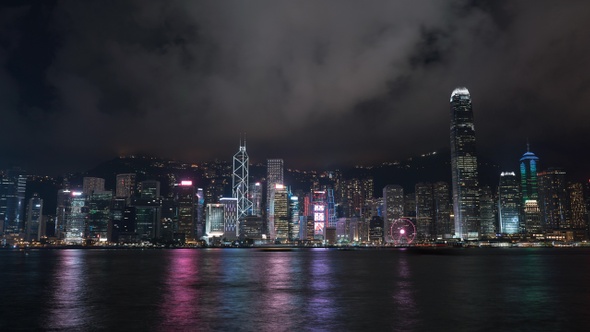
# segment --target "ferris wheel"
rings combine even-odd
[[[389,232],[390,237],[393,241],[394,245],[408,245],[412,243],[414,239],[416,234],[416,230],[415,226],[409,219],[405,218],[393,220]]]

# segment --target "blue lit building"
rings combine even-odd
[[[538,180],[537,176],[538,170],[538,165],[539,159],[534,153],[530,152],[528,144],[527,145],[527,151],[520,159],[520,184],[521,188],[522,200],[523,204],[528,200],[539,200],[538,191]]]
[[[518,181],[514,172],[501,172],[500,181],[498,191],[498,206],[499,224],[500,228],[499,232],[503,234],[516,234],[520,233],[520,225],[521,201],[519,192]]]

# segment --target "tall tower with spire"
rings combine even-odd
[[[240,145],[239,150],[233,157],[232,189],[232,197],[237,199],[237,215],[239,220],[250,214],[252,209],[252,202],[248,199],[249,181],[249,158],[246,149],[246,139],[240,138]]]
[[[528,200],[539,200],[538,191],[538,184],[537,173],[539,170],[538,165],[539,159],[534,153],[530,152],[530,146],[527,140],[527,150],[520,159],[520,171],[521,179],[520,177],[522,200],[523,204]]]
[[[452,182],[453,204],[455,227],[455,237],[463,239],[475,239],[479,237],[480,231],[479,200],[478,170],[477,163],[474,122],[470,92],[464,87],[458,87],[451,93],[450,106],[451,120],[450,127]]]

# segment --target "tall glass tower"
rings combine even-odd
[[[538,193],[538,180],[537,176],[539,159],[534,153],[530,152],[528,143],[527,146],[527,152],[523,154],[520,160],[521,189],[522,199],[523,204],[525,204],[527,200],[537,200],[537,202],[539,198]]]
[[[518,182],[514,172],[501,172],[500,181],[498,191],[498,208],[500,233],[507,234],[516,234],[520,232],[520,226],[521,201],[519,193]]]
[[[450,99],[450,110],[451,116],[450,131],[453,204],[455,227],[455,237],[463,239],[478,239],[480,230],[478,176],[474,123],[471,99],[469,92],[465,87],[458,87],[452,93]]]
[[[240,145],[239,150],[233,157],[232,189],[232,196],[237,199],[237,204],[238,220],[252,214],[252,202],[248,199],[249,181],[249,158],[246,149],[246,142],[240,141]]]

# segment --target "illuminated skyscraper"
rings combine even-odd
[[[161,227],[162,209],[162,200],[160,197],[160,182],[152,180],[141,181],[138,187],[139,195],[140,196],[133,199],[133,206],[135,206],[135,229],[136,239],[142,241],[151,240],[155,238],[162,237]]]
[[[289,197],[287,187],[281,184],[275,184],[275,188],[271,190],[271,196],[269,212],[269,227],[274,226],[271,230],[271,239],[275,239],[283,242],[289,239],[289,216],[288,211]]]
[[[452,212],[450,200],[450,190],[448,182],[436,182],[433,186],[434,216],[435,214],[435,233],[438,239],[451,238],[454,233],[454,226],[451,222],[450,216]]]
[[[418,240],[430,240],[435,238],[434,223],[434,212],[433,191],[432,184],[428,183],[419,183],[415,185],[416,215],[416,227]]]
[[[385,242],[391,242],[392,240],[390,237],[390,231],[391,225],[395,219],[401,218],[404,214],[404,192],[402,187],[398,185],[388,185],[383,188],[384,218],[384,230]]]
[[[177,232],[180,236],[174,236],[182,240],[183,236],[185,241],[195,240],[195,223],[196,197],[195,188],[193,185],[192,181],[181,181],[181,183],[176,186],[176,201],[178,209],[178,221]]]
[[[103,242],[107,241],[108,231],[108,227],[111,215],[110,209],[112,198],[112,191],[92,191],[92,195],[88,196],[86,204],[88,208],[87,221],[87,232],[86,237],[96,242]]]
[[[539,206],[541,213],[543,230],[550,230],[569,229],[569,224],[568,193],[566,187],[566,172],[556,168],[551,168],[543,172],[538,173],[539,187]]]
[[[485,237],[492,238],[496,236],[498,226],[497,225],[496,215],[498,203],[490,187],[486,185],[480,187],[480,225],[481,231],[480,236]]]
[[[67,189],[59,189],[57,195],[57,204],[55,222],[55,230],[54,232],[57,239],[62,240],[65,238],[66,214],[67,209],[69,209],[71,193],[71,191]]]
[[[538,181],[537,177],[538,169],[538,163],[539,159],[534,153],[530,152],[528,143],[527,146],[527,152],[521,157],[520,162],[520,180],[522,199],[523,204],[528,200],[538,200]]]
[[[239,235],[238,218],[238,200],[235,198],[221,198],[220,202],[224,207],[224,217],[223,221],[224,229],[223,237],[227,240],[233,240],[237,239]]]
[[[283,159],[267,159],[267,174],[266,178],[267,188],[267,207],[266,205],[267,211],[269,207],[270,195],[271,191],[274,189],[276,184],[284,184],[284,164]]]
[[[262,216],[262,208],[261,204],[262,200],[262,187],[259,181],[250,185],[250,189],[249,194],[250,200],[252,203],[252,215],[255,216]]]
[[[571,228],[579,230],[586,230],[588,227],[588,216],[585,203],[583,191],[583,185],[580,183],[568,183],[569,200],[569,204],[571,213]]]
[[[501,172],[500,181],[498,191],[498,205],[499,225],[500,227],[499,232],[503,234],[515,234],[520,233],[520,223],[521,201],[519,192],[518,181],[514,172]]]
[[[129,199],[135,194],[136,178],[136,173],[128,173],[126,174],[118,174],[116,177],[116,197],[121,198],[125,198]]]
[[[43,200],[35,193],[33,197],[29,201],[27,211],[26,234],[25,241],[39,241],[40,237],[44,235],[40,230],[42,229],[42,218]]]
[[[290,210],[289,217],[290,220],[289,225],[289,240],[294,240],[299,239],[300,227],[300,214],[299,201],[298,197],[289,192],[289,212]]]
[[[155,180],[147,180],[140,182],[139,188],[140,190],[140,198],[143,199],[155,199],[160,197],[160,182]]]
[[[74,192],[70,192],[69,201],[66,205],[65,216],[65,226],[64,228],[65,232],[64,241],[68,244],[82,244],[85,236],[86,219],[88,214],[88,208],[86,205],[86,196],[81,192],[72,191]]]
[[[542,234],[541,215],[537,200],[525,200],[524,213],[525,222],[524,231],[525,233],[531,235],[536,235],[534,234],[540,235]]]
[[[84,177],[83,180],[83,192],[86,196],[90,196],[93,192],[98,191],[105,191],[105,181],[103,178],[91,177]]]
[[[219,237],[223,236],[224,232],[224,214],[225,208],[224,204],[206,204],[206,237]]]
[[[6,233],[10,233],[17,234],[24,231],[24,214],[26,183],[26,176],[23,171],[17,168],[15,168],[7,171],[4,175],[0,177],[0,230]]]
[[[270,236],[271,236],[270,232],[274,232],[274,225],[270,225],[271,222],[270,217],[271,192],[275,189],[276,184],[284,184],[284,166],[283,159],[267,159],[267,172],[266,181],[267,189],[266,194],[265,219],[266,223],[265,232]]]
[[[232,189],[232,197],[237,199],[237,206],[238,220],[252,214],[252,203],[249,199],[248,193],[249,187],[249,158],[246,149],[246,142],[240,142],[239,150],[233,157]]]
[[[453,91],[450,98],[450,109],[451,117],[450,130],[453,205],[455,225],[455,237],[465,239],[474,239],[478,238],[480,230],[478,174],[474,123],[471,98],[468,90],[461,86]]]
[[[197,188],[197,200],[196,223],[196,235],[197,239],[201,239],[206,234],[205,225],[205,196],[203,188]]]

